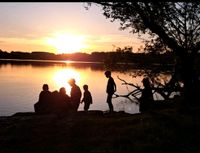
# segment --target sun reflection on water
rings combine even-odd
[[[68,80],[72,78],[74,78],[75,79],[77,84],[79,84],[80,80],[80,74],[76,71],[75,70],[70,68],[65,68],[67,69],[64,69],[56,71],[53,77],[53,79],[55,83],[58,90],[62,87],[65,87],[67,94],[70,94],[71,87],[70,86],[68,83]]]

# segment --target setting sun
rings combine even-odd
[[[69,86],[68,81],[72,78],[73,78],[77,81],[75,82],[78,83],[80,82],[80,74],[76,71],[72,69],[66,68],[68,69],[65,69],[58,71],[54,74],[53,80],[55,81],[57,88],[58,89],[62,87],[65,87],[67,94],[69,94],[71,89],[70,84]]]
[[[71,53],[78,52],[82,49],[86,47],[86,44],[84,44],[85,38],[84,36],[71,34],[63,33],[65,34],[57,34],[53,37],[46,39],[47,44],[52,46],[56,48],[58,54],[63,53]]]

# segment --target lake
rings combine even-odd
[[[58,90],[58,92],[61,87],[65,87],[68,95],[69,95],[71,89],[67,82],[71,78],[75,78],[76,84],[80,87],[83,93],[83,85],[86,84],[88,85],[93,98],[93,104],[91,105],[89,110],[99,110],[106,111],[108,110],[108,106],[106,102],[106,85],[108,80],[104,74],[105,69],[103,63],[78,62],[68,61],[64,62],[56,61],[43,61],[25,60],[0,60],[0,116],[7,116],[12,115],[17,112],[33,112],[34,108],[33,106],[38,100],[39,94],[42,89],[42,85],[45,83],[49,85],[49,90],[52,91]],[[112,76],[116,83],[117,87],[117,91],[116,93],[121,95],[125,94],[133,89],[129,86],[122,85],[122,81],[121,81],[116,77],[119,77],[127,81],[132,83],[137,84],[142,87],[141,82],[143,78],[142,76],[138,76],[134,78],[130,76],[128,72],[127,73],[123,73],[119,71],[112,71]],[[113,98],[114,111],[124,111],[132,114],[139,113],[139,104],[132,102],[125,98]],[[79,110],[83,110],[83,104],[80,103]],[[133,73],[139,70],[133,69],[132,72]]]

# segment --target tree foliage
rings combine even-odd
[[[173,52],[176,58],[177,64],[175,67],[176,71],[180,70],[181,79],[184,84],[184,93],[186,98],[190,97],[192,89],[196,90],[192,87],[200,80],[197,79],[199,75],[198,68],[199,63],[195,62],[195,58],[198,53],[200,53],[200,2],[142,2],[134,1],[130,2],[95,2],[102,7],[103,13],[105,17],[113,22],[116,20],[120,22],[120,30],[131,29],[131,33],[138,33],[139,36],[147,33],[150,37],[145,42],[145,50],[148,51],[160,53],[164,52],[169,51]],[[90,6],[93,3],[89,3]],[[173,77],[176,75],[172,75]]]
[[[122,30],[130,28],[132,33],[144,34],[147,33],[151,36],[154,41],[151,40],[153,46],[158,42],[163,45],[174,51],[178,54],[183,54],[182,52],[187,53],[191,52],[196,53],[199,51],[200,47],[200,2],[96,2],[101,5],[104,12],[103,14],[112,21],[112,22],[116,20],[120,21],[121,28]]]

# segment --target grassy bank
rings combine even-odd
[[[0,117],[0,152],[11,151],[16,151],[37,152],[41,151],[48,152],[195,152],[200,151],[199,143],[200,141],[200,108],[194,108],[186,113],[183,113],[176,109],[172,108],[159,110],[149,112],[142,114],[128,114],[121,112],[117,112],[113,114],[109,114],[98,111],[91,111],[87,113],[80,112],[66,116],[46,115],[36,115],[33,113],[18,113],[9,117]]]

